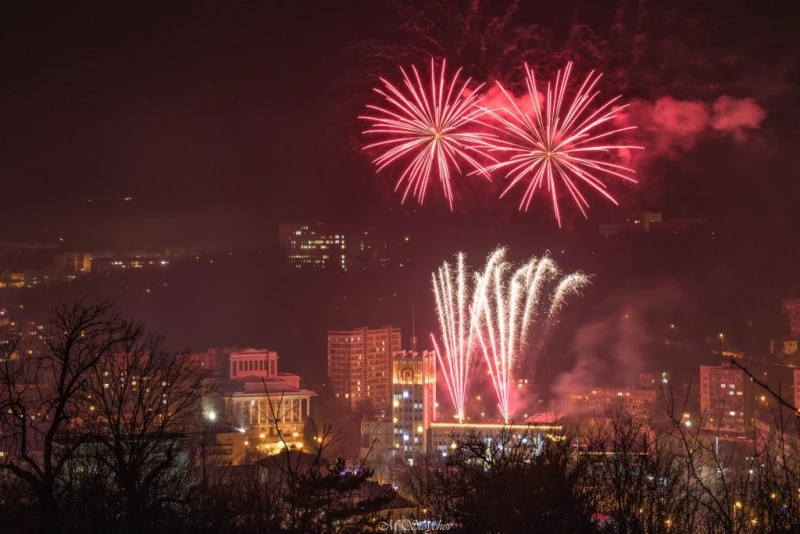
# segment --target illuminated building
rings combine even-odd
[[[428,430],[435,419],[436,401],[436,362],[435,353],[431,351],[416,352],[408,351],[397,351],[391,359],[391,391],[392,405],[386,417],[378,420],[364,420],[361,424],[361,446],[362,458],[367,458],[371,467],[380,471],[382,466],[393,464],[395,460],[403,460],[412,463],[415,456],[426,453],[428,449]]]
[[[310,413],[310,400],[316,393],[301,386],[299,375],[278,372],[278,357],[277,352],[251,348],[230,353],[230,381],[217,388],[224,402],[224,419],[247,435],[248,446],[260,454],[271,454],[279,451],[283,446],[281,436],[287,445],[302,448],[304,428]],[[213,421],[218,415],[210,410],[205,416]]]
[[[428,452],[446,456],[452,452],[459,442],[475,433],[488,437],[495,436],[504,431],[509,431],[518,435],[524,434],[530,438],[539,439],[550,438],[560,439],[564,432],[564,417],[553,416],[537,420],[527,421],[521,424],[487,423],[452,423],[436,422],[431,424],[429,429]]]
[[[383,410],[388,408],[391,388],[391,355],[401,350],[401,330],[387,326],[376,329],[370,329],[365,327],[348,330],[328,332],[328,372],[335,396],[341,404],[352,410]]]
[[[387,237],[383,230],[374,226],[353,228],[347,228],[332,224],[319,223],[315,224],[280,224],[278,230],[278,245],[283,249],[290,264],[297,268],[340,270],[364,270],[376,267],[386,266],[389,262]]]
[[[649,388],[642,388],[579,386],[573,388],[567,392],[566,397],[562,399],[564,403],[562,410],[567,413],[578,413],[591,415],[597,417],[614,416],[621,410],[630,415],[632,419],[648,419],[656,403],[656,390]]]
[[[404,351],[396,353],[392,359],[392,407],[391,412],[394,440],[393,448],[400,452],[400,457],[409,459],[427,451],[427,429],[435,418],[436,390],[436,360],[434,351],[425,351],[421,353]]]
[[[741,369],[731,367],[730,363],[724,362],[719,366],[700,366],[700,406],[703,429],[732,433],[742,434],[747,430],[747,426],[750,415],[750,381]]]
[[[110,256],[106,255],[99,257],[93,256],[93,266],[95,271],[102,272],[107,272],[121,270],[134,270],[163,268],[169,265],[170,261],[159,254],[139,253],[126,253],[128,254]]]
[[[61,253],[55,255],[55,265],[58,270],[65,271],[87,273],[91,272],[92,255],[88,253]]]
[[[0,287],[5,288],[21,288],[26,286],[26,276],[24,272],[12,272],[10,273],[6,273],[2,275],[2,281],[0,281]]]
[[[344,231],[337,227],[321,223],[310,225],[302,225],[295,229],[289,236],[286,248],[287,257],[291,265],[300,268],[341,270],[347,270],[347,241]]]

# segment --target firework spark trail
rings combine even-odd
[[[554,323],[561,309],[564,305],[567,297],[571,295],[578,295],[583,288],[589,284],[589,277],[581,273],[574,273],[563,278],[551,296],[551,302],[546,321],[545,328],[549,329]]]
[[[606,144],[605,138],[635,128],[635,126],[597,130],[614,119],[626,106],[613,106],[620,97],[614,98],[593,110],[592,104],[599,92],[594,89],[601,76],[590,72],[564,113],[562,111],[572,66],[570,61],[563,73],[559,70],[553,87],[548,83],[544,96],[538,91],[533,70],[526,65],[528,92],[534,113],[532,117],[520,109],[513,97],[498,82],[498,86],[509,102],[509,106],[499,109],[484,109],[500,123],[499,127],[505,132],[505,138],[497,140],[492,150],[505,153],[508,158],[482,169],[489,172],[504,169],[510,182],[501,195],[505,195],[517,184],[526,179],[528,184],[519,206],[520,210],[527,210],[537,189],[547,190],[551,196],[554,213],[560,228],[561,224],[557,182],[561,182],[585,217],[589,203],[577,185],[582,183],[592,188],[613,203],[618,203],[606,190],[606,185],[599,177],[613,177],[636,183],[634,170],[594,157],[625,149],[639,149],[643,147],[612,143]]]
[[[505,250],[501,248],[492,254],[482,274],[476,275],[476,292],[473,310],[473,335],[477,338],[490,374],[503,420],[508,424],[511,414],[510,391],[515,365],[521,356],[528,337],[531,322],[539,320],[544,324],[544,333],[552,323],[567,296],[578,293],[588,282],[588,278],[579,273],[568,275],[560,281],[550,298],[549,306],[545,306],[541,298],[545,284],[558,276],[558,270],[554,262],[546,256],[540,260],[534,258],[515,270],[506,259]],[[543,309],[548,310],[545,315],[540,314]]]
[[[520,318],[525,311],[527,280],[527,273],[533,270],[534,259],[524,266],[512,273],[512,266],[506,259],[504,249],[500,249],[491,255],[483,274],[478,276],[477,317],[473,322],[475,334],[479,341],[497,396],[501,414],[507,423],[510,416],[509,396],[512,371],[522,340]]]
[[[433,286],[440,325],[443,351],[439,347],[434,336],[432,336],[435,351],[460,423],[464,418],[464,407],[473,366],[472,355],[472,306],[469,302],[471,291],[467,281],[464,254],[459,254],[457,258],[456,271],[452,272],[449,264],[445,262],[438,272],[433,274]],[[453,279],[455,274],[455,284]]]
[[[523,316],[522,336],[526,338],[532,319],[538,315],[538,306],[544,286],[558,275],[558,270],[554,262],[549,257],[545,256],[537,262],[535,259],[529,263],[529,267],[527,275],[528,292],[525,309]]]
[[[367,106],[377,114],[360,116],[374,124],[364,134],[386,136],[390,138],[367,145],[364,149],[380,148],[385,151],[373,161],[379,171],[401,159],[412,157],[395,186],[396,192],[405,181],[403,202],[411,192],[422,205],[431,176],[435,169],[442,184],[446,198],[453,210],[453,193],[451,183],[452,167],[461,175],[460,160],[472,167],[476,172],[490,179],[480,160],[495,160],[486,153],[494,136],[479,119],[487,112],[478,105],[483,98],[478,95],[482,85],[467,94],[468,79],[458,90],[456,85],[462,69],[458,70],[446,90],[445,73],[446,65],[443,61],[438,79],[435,66],[432,59],[430,87],[426,88],[416,68],[412,67],[413,81],[401,67],[406,93],[381,77],[385,89],[374,89],[388,101],[388,107]]]
[[[440,324],[441,346],[432,334],[435,352],[459,421],[464,422],[466,398],[475,367],[474,352],[480,348],[497,396],[499,408],[504,421],[508,423],[511,415],[510,392],[516,363],[522,357],[533,323],[541,326],[540,335],[544,335],[554,323],[558,313],[569,295],[577,294],[588,282],[588,277],[578,272],[562,277],[548,298],[543,298],[548,284],[559,278],[559,270],[554,261],[547,255],[539,259],[533,258],[516,269],[507,259],[505,248],[498,248],[488,258],[482,271],[469,280],[464,254],[458,254],[454,270],[446,261],[432,277],[436,306]]]

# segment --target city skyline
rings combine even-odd
[[[800,532],[800,209],[797,114],[800,110],[800,8],[714,0],[676,4],[667,0],[540,3],[527,0],[304,0],[296,2],[39,4],[19,2],[0,7],[0,179],[4,203],[0,212],[0,523],[4,532],[156,534],[223,533],[350,534],[385,531],[761,534]]]

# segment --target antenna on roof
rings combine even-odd
[[[412,299],[412,327],[411,346],[412,354],[416,352],[417,344],[417,339],[415,333],[415,304]]]

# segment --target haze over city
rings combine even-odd
[[[743,3],[549,3],[520,0],[382,1],[38,6],[21,2],[1,8],[0,171],[6,201],[0,213],[0,431],[0,516],[12,532],[215,532],[220,531],[355,532],[396,529],[517,532],[536,523],[540,532],[795,532],[800,524],[800,430],[794,416],[800,402],[800,278],[797,273],[799,213],[797,8]],[[609,471],[627,473],[616,494],[601,482]],[[491,488],[506,488],[508,502],[490,506]],[[85,518],[79,512],[99,494],[103,504]]]

